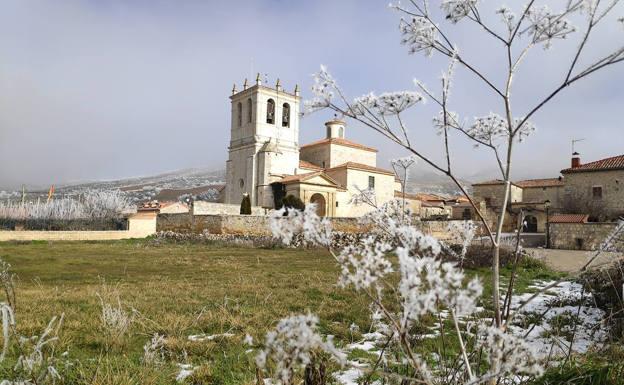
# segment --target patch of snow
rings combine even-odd
[[[178,382],[182,382],[193,373],[196,368],[197,367],[194,367],[190,364],[178,364],[178,367],[181,369],[176,377],[176,381]]]
[[[209,341],[211,341],[221,337],[222,338],[229,338],[234,336],[234,334],[232,333],[224,333],[220,334],[216,334],[212,335],[204,334],[192,335],[188,336],[188,340],[196,342]]]

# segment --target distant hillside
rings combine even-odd
[[[94,181],[56,186],[55,197],[75,197],[90,189],[118,189],[125,192],[134,201],[138,202],[156,199],[163,201],[176,200],[179,196],[187,194],[198,195],[221,186],[225,183],[225,170],[214,170],[202,168],[193,168],[173,171],[152,176],[136,177],[116,180],[102,181]],[[27,191],[27,200],[46,199],[48,190],[38,190],[36,191]],[[5,191],[0,193],[0,199],[19,199],[22,191]]]
[[[411,168],[406,188],[407,192],[414,193],[428,193],[446,196],[454,196],[462,194],[461,190],[457,187],[453,181],[445,175],[437,172],[426,169],[422,166],[416,166]],[[464,188],[470,193],[471,191],[471,182],[460,178],[459,181]]]

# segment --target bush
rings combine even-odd
[[[622,301],[622,291],[624,287],[624,261],[620,260],[609,266],[590,270],[584,273],[581,280],[587,290],[593,295],[597,306],[608,314],[611,336],[620,341],[624,340],[624,304]]]
[[[251,210],[251,202],[250,198],[248,194],[244,194],[241,204],[240,210],[240,214],[243,215],[251,215],[252,211]]]
[[[295,196],[290,194],[291,195],[288,195],[282,199],[282,206],[287,208],[285,209],[295,209],[301,211],[305,210],[305,205],[301,199]]]

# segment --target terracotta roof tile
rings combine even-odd
[[[547,178],[545,179],[532,179],[519,181],[515,182],[516,185],[523,188],[542,187],[555,187],[564,186],[564,182],[562,178]]]
[[[396,191],[395,189],[394,193],[394,197],[397,198],[402,198],[414,200],[420,200],[417,194],[413,194],[407,193],[404,194],[400,191]]]
[[[549,217],[549,223],[587,223],[589,216],[585,214],[555,214]]]
[[[373,152],[378,152],[378,150],[374,148],[359,144],[346,139],[340,138],[328,138],[320,140],[301,146],[301,149],[320,145],[335,144],[355,148]]]
[[[348,162],[325,170],[329,171],[342,168],[346,168],[374,172],[389,175],[395,175],[395,173],[391,171],[384,169],[359,163],[353,162]]]
[[[314,170],[322,170],[322,168],[309,162],[304,160],[300,160],[299,163],[299,168],[304,168]]]
[[[568,168],[561,171],[561,173],[589,172],[595,171],[616,170],[624,170],[624,155],[620,155],[580,165],[579,167],[572,168]]]

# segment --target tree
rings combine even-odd
[[[306,103],[306,113],[330,109],[377,132],[447,177],[467,196],[491,243],[492,284],[491,323],[481,319],[486,328],[466,334],[467,339],[463,339],[458,320],[460,313],[470,314],[482,288],[478,282],[462,283],[462,272],[449,265],[442,266],[437,259],[441,246],[439,242],[418,232],[396,206],[382,208],[371,219],[397,243],[374,242],[348,247],[337,253],[327,246],[341,268],[342,273],[339,283],[364,292],[371,300],[391,331],[388,341],[400,346],[413,373],[408,380],[429,384],[488,383],[492,384],[514,382],[512,373],[535,376],[541,373],[530,348],[508,333],[513,317],[533,296],[512,313],[513,273],[504,299],[500,298],[500,249],[505,240],[502,228],[508,209],[514,151],[519,143],[536,130],[531,119],[565,90],[587,77],[624,60],[624,45],[620,45],[608,54],[596,56],[589,36],[606,21],[624,23],[624,18],[613,18],[614,11],[621,5],[620,0],[570,0],[562,2],[562,9],[555,10],[531,0],[515,14],[509,7],[499,7],[496,11],[503,23],[497,27],[485,19],[478,0],[442,0],[438,11],[425,0],[410,0],[408,6],[390,5],[402,16],[399,25],[402,42],[411,53],[437,54],[450,61],[442,76],[439,91],[433,91],[419,81],[415,81],[418,92],[412,90],[365,95],[350,100],[324,65],[315,76],[313,88],[314,98]],[[459,182],[451,149],[455,135],[490,153],[503,181],[505,192],[494,226],[490,226],[482,211]],[[578,43],[556,86],[546,91],[544,96],[539,92],[522,100],[530,108],[520,113],[512,108],[515,76],[533,48],[541,46],[546,50],[559,40],[573,38],[576,32]],[[426,359],[415,352],[410,328],[424,314],[435,315],[440,305],[446,308],[454,325],[460,357],[450,364],[456,366],[438,375],[429,370]],[[474,77],[495,99],[496,103],[485,107],[491,112],[479,111],[473,114],[476,118],[469,124],[453,111],[450,101],[451,81],[456,68],[461,68]],[[479,46],[493,47],[487,56],[496,57],[495,49],[500,49],[506,60],[490,63],[501,66],[505,75],[502,80],[481,70],[459,49],[446,29],[461,23],[471,24],[483,34]],[[413,140],[403,112],[423,102],[426,98],[439,108],[439,113],[431,120],[441,139],[442,162]],[[292,223],[275,221],[274,232],[292,240],[293,224],[318,243],[329,245],[325,222],[306,211],[303,215],[295,216]],[[387,288],[383,276],[398,269],[401,273],[398,287]],[[387,292],[399,297],[400,310],[394,311],[385,306],[384,299]],[[398,267],[384,256],[392,250],[398,256]],[[275,359],[280,359],[271,350],[283,352],[282,347],[268,347],[265,353]],[[315,336],[305,348],[317,347],[324,342]],[[308,361],[307,351],[298,346],[299,360]],[[583,26],[578,29],[572,25],[572,19],[580,15]],[[478,345],[472,354],[468,354],[467,340]],[[289,367],[282,381],[287,384],[293,377]],[[480,358],[489,359],[484,373]],[[516,242],[516,265],[520,248]],[[595,260],[593,256],[583,269]],[[259,361],[266,362],[266,354]],[[554,286],[549,285],[539,292]]]
[[[252,213],[251,206],[251,202],[250,198],[248,194],[244,194],[241,202],[240,213],[242,215],[251,215]]]
[[[563,91],[589,76],[610,66],[624,61],[624,44],[607,54],[592,58],[586,58],[592,32],[605,20],[615,21],[610,17],[620,0],[606,2],[577,0],[566,1],[562,9],[555,11],[532,0],[516,15],[509,7],[501,6],[496,11],[502,19],[502,29],[488,24],[479,9],[479,0],[442,0],[440,10],[449,27],[465,22],[472,23],[484,34],[483,43],[501,49],[507,59],[501,64],[506,75],[502,84],[472,64],[469,58],[462,53],[444,28],[437,13],[427,0],[412,0],[407,8],[400,3],[390,7],[402,15],[399,24],[402,44],[406,45],[410,54],[423,53],[429,57],[435,54],[449,59],[449,65],[442,76],[440,91],[435,93],[418,80],[413,81],[420,92],[410,91],[386,92],[379,95],[372,93],[350,100],[324,65],[315,76],[312,90],[315,97],[306,103],[306,113],[330,109],[358,122],[379,133],[451,179],[462,193],[468,197],[492,244],[493,287],[500,287],[499,265],[502,228],[507,212],[512,170],[512,157],[515,147],[536,129],[530,119]],[[504,200],[498,212],[495,228],[490,227],[479,207],[460,183],[453,167],[450,142],[454,133],[491,153],[505,186]],[[580,29],[579,43],[563,73],[561,81],[543,97],[536,96],[527,112],[518,114],[512,109],[514,77],[531,50],[540,45],[547,50],[558,40],[569,39]],[[471,124],[464,123],[451,108],[449,98],[454,70],[459,66],[475,77],[485,89],[497,98],[499,104],[486,107],[491,111],[500,110],[501,114],[491,112],[486,115],[477,116]],[[402,113],[425,100],[429,98],[440,109],[439,114],[432,119],[433,125],[442,138],[441,149],[445,158],[441,163],[411,141],[410,132]],[[495,322],[498,327],[503,327],[499,290],[493,290],[492,300],[495,311]],[[578,29],[572,25],[571,18],[576,15],[585,15],[584,27]],[[624,25],[624,17],[616,20]]]

